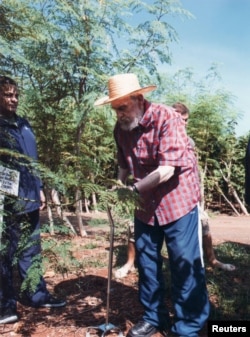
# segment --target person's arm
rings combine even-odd
[[[43,190],[41,188],[40,193],[40,199],[41,203],[40,210],[43,210],[45,208],[46,204],[46,198]]]
[[[125,184],[127,179],[129,175],[129,171],[128,169],[124,169],[119,167],[118,172],[118,179],[117,177],[118,181],[119,181],[123,184]]]
[[[134,185],[137,191],[140,193],[150,190],[156,187],[160,184],[167,181],[174,175],[175,167],[169,166],[159,166],[159,167],[141,180],[135,183]]]

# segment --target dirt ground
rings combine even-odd
[[[19,321],[13,324],[0,325],[0,336],[5,337],[76,337],[88,337],[101,336],[102,331],[89,329],[90,326],[99,327],[106,327],[105,323],[111,323],[119,329],[113,334],[105,333],[105,336],[125,336],[128,329],[141,318],[142,308],[138,302],[137,273],[132,273],[120,280],[111,279],[110,304],[109,316],[107,318],[107,285],[109,246],[108,236],[109,228],[92,228],[88,225],[87,230],[89,235],[85,238],[78,237],[72,238],[72,242],[75,248],[75,257],[79,259],[85,259],[95,255],[105,262],[106,267],[95,266],[87,267],[77,273],[64,275],[64,276],[49,269],[45,275],[48,288],[67,299],[67,306],[63,308],[53,309],[36,309],[27,307],[18,303],[18,312],[20,317]],[[235,242],[239,243],[250,244],[250,217],[244,216],[238,217],[219,215],[211,217],[210,222],[210,227],[213,238],[213,244],[217,245],[224,242]],[[94,241],[97,244],[91,249],[85,249],[87,244],[93,244]],[[205,330],[201,332],[201,337],[206,337],[206,332]],[[116,269],[116,260],[113,264],[113,269]],[[103,216],[103,215],[94,214],[96,218]],[[121,243],[115,243],[115,247],[121,245]],[[89,219],[89,214],[83,217]],[[123,242],[123,247],[125,250],[125,242]],[[154,336],[162,336],[158,334]]]
[[[221,215],[219,216],[212,216],[209,221],[210,225],[210,229],[213,237],[213,244],[218,244],[224,242],[235,242],[247,244],[250,244],[250,216],[231,216]]]

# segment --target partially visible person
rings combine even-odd
[[[232,264],[228,264],[222,262],[217,259],[214,251],[212,242],[212,238],[209,226],[209,218],[206,212],[200,208],[199,212],[202,226],[202,245],[205,257],[209,264],[212,268],[217,268],[221,269],[225,271],[233,271],[237,268]],[[185,104],[178,102],[174,104],[173,103],[173,108],[179,113],[180,113],[182,118],[186,125],[187,125],[190,113],[188,108]],[[195,147],[195,143],[191,137],[190,140],[191,144]]]
[[[110,104],[117,117],[114,133],[118,154],[119,178],[125,185],[128,175],[132,174],[134,185],[125,187],[133,193],[139,194],[143,208],[135,209],[135,242],[137,263],[139,275],[139,297],[144,309],[143,317],[127,332],[127,337],[149,337],[159,331],[169,329],[178,336],[196,337],[204,325],[209,315],[209,304],[205,278],[205,270],[203,264],[198,233],[198,209],[197,205],[200,199],[200,192],[197,161],[193,149],[190,145],[183,121],[173,108],[160,104],[152,103],[146,100],[142,94],[154,90],[155,86],[141,87],[136,74],[119,74],[110,78],[108,82],[109,95],[96,101],[95,106]],[[165,281],[162,269],[163,260],[161,253],[164,240],[168,250],[169,262],[172,284],[172,298],[174,310],[174,318],[172,323],[165,302]]]
[[[47,289],[45,281],[42,275],[42,267],[40,231],[39,213],[39,209],[44,207],[45,198],[42,189],[41,181],[33,164],[37,162],[37,151],[35,137],[29,122],[16,114],[19,97],[19,92],[17,83],[11,78],[4,76],[0,76],[0,165],[20,173],[18,192],[17,198],[6,194],[4,197],[3,206],[4,212],[1,226],[0,265],[0,324],[12,323],[18,320],[17,309],[17,299],[13,284],[13,266],[16,260],[21,279],[26,288],[24,292],[27,299],[27,304],[33,307],[62,307],[67,303],[52,296]]]
[[[114,274],[115,278],[122,278],[126,276],[130,273],[135,271],[135,267],[136,253],[134,235],[134,224],[132,221],[129,223],[128,230],[128,234],[127,253],[127,260],[125,264],[120,268],[116,270]]]

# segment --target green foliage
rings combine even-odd
[[[128,0],[78,1],[3,0],[0,5],[0,40],[1,44],[0,59],[1,72],[16,78],[20,85],[21,93],[19,113],[29,119],[37,137],[40,160],[43,164],[42,177],[47,187],[54,187],[74,203],[74,198],[80,194],[87,198],[101,190],[100,199],[101,203],[110,197],[105,195],[106,179],[115,179],[117,168],[115,157],[116,152],[112,132],[115,120],[108,107],[101,109],[95,109],[92,104],[101,92],[105,93],[107,78],[112,74],[131,71],[137,73],[142,85],[155,82],[159,89],[151,94],[152,99],[172,105],[175,101],[182,101],[190,107],[191,115],[188,130],[189,134],[195,141],[208,201],[213,200],[218,193],[217,184],[229,198],[233,201],[221,173],[230,174],[231,184],[239,195],[243,195],[244,168],[243,161],[244,143],[235,139],[234,128],[239,114],[233,103],[234,97],[219,86],[220,77],[217,64],[212,64],[204,78],[197,80],[193,70],[188,68],[180,71],[170,77],[159,73],[162,64],[171,63],[171,44],[178,40],[177,30],[169,23],[173,15],[192,19],[191,13],[183,9],[179,1],[167,1],[159,0],[147,2]]]
[[[127,188],[126,187],[118,186],[115,190],[105,191],[99,193],[99,204],[101,208],[101,209],[106,210],[107,206],[112,206],[112,209],[115,213],[120,219],[129,219],[134,216],[133,215],[135,207],[140,207],[140,200],[138,195]]]
[[[80,263],[73,257],[72,252],[72,245],[71,240],[65,240],[60,241],[56,238],[50,237],[49,239],[45,239],[42,241],[43,255],[43,260],[44,270],[51,269],[58,273],[62,274],[63,276],[73,269],[79,267]]]
[[[97,244],[91,243],[89,243],[85,245],[84,246],[85,249],[91,249],[89,250],[96,248],[97,248]]]
[[[41,255],[40,254],[35,256],[34,255],[32,265],[28,271],[27,276],[21,285],[21,292],[25,292],[34,293],[40,281],[40,278],[43,276],[42,261]]]
[[[106,226],[108,225],[108,221],[104,219],[90,219],[92,220],[88,220],[88,224],[92,227],[101,227]]]
[[[59,218],[54,220],[53,223],[54,232],[58,235],[66,236],[66,237],[73,233],[72,232],[69,227],[65,226],[65,225],[62,219]],[[50,226],[51,225],[47,223],[43,223],[41,227],[41,232],[44,233],[50,233],[51,229]]]
[[[53,186],[66,195],[70,193],[73,199],[77,189],[81,189],[87,198],[102,181],[104,176],[109,179],[115,178],[116,168],[113,160],[115,153],[112,131],[114,119],[93,108],[93,101],[102,90],[108,76],[117,72],[138,71],[143,84],[145,80],[144,69],[155,74],[157,62],[169,62],[168,44],[178,38],[174,28],[167,24],[166,19],[172,15],[189,15],[189,13],[181,8],[178,1],[156,1],[150,5],[140,1],[75,1],[34,1],[26,0],[18,1],[13,0],[0,2],[2,22],[0,33],[2,45],[0,64],[2,72],[18,78],[22,92],[19,113],[29,119],[36,133],[41,163],[57,175],[52,178],[43,170],[43,179],[47,187]],[[133,16],[133,24],[129,22]],[[147,16],[141,15],[147,12]]]

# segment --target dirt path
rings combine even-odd
[[[250,217],[246,216],[241,216],[237,217],[224,215],[220,215],[216,216],[212,216],[209,221],[210,225],[210,229],[212,234],[213,240],[213,244],[218,244],[224,242],[234,242],[246,244],[250,244]]]
[[[241,243],[246,244],[250,244],[250,216],[234,216],[222,215],[210,214],[209,225],[210,223],[210,230],[212,234],[213,240],[214,245],[229,241]],[[92,219],[103,219],[108,220],[106,212],[100,212],[98,213],[83,213],[83,219],[87,222]],[[75,215],[69,213],[65,215],[67,215],[72,223],[77,229],[77,225]],[[43,212],[41,218],[44,220],[47,216],[46,212]],[[91,230],[95,230],[93,227]]]

